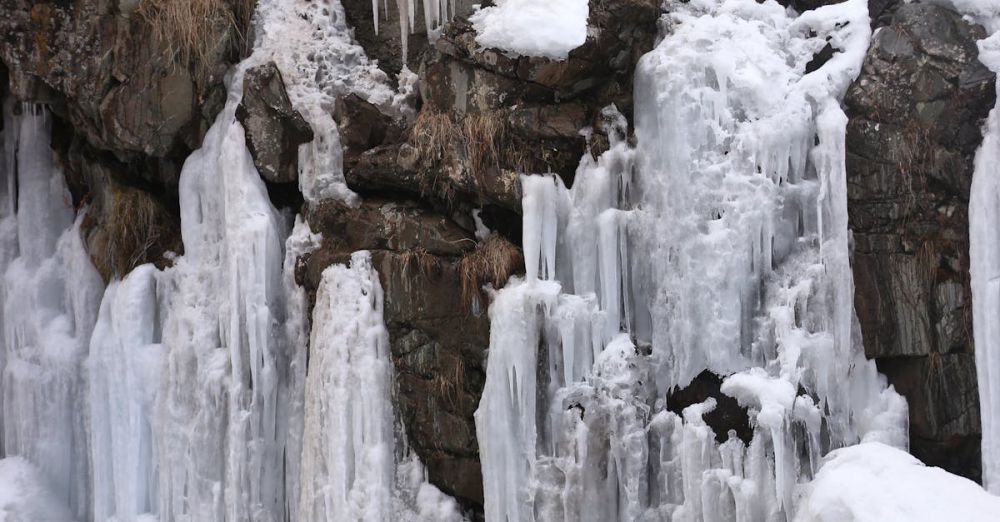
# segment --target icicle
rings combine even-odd
[[[476,418],[483,463],[488,520],[639,520],[786,521],[795,518],[797,486],[812,477],[823,448],[877,440],[905,448],[906,402],[884,383],[853,334],[852,282],[847,239],[844,115],[837,101],[860,69],[870,34],[864,0],[851,0],[794,18],[777,4],[670,4],[671,32],[640,63],[636,79],[636,148],[628,146],[624,118],[611,107],[603,112],[611,147],[596,160],[583,158],[570,191],[550,176],[522,176],[523,240],[527,276],[497,293],[491,309],[491,340],[486,385]],[[721,390],[748,407],[753,433],[749,446],[734,437],[720,445],[703,416],[717,406],[714,400],[687,407],[682,418],[664,409],[663,396],[706,370],[725,378]],[[824,65],[823,74],[801,74],[813,48],[831,38],[844,44],[844,50]],[[806,171],[817,172],[818,181],[806,179]]]

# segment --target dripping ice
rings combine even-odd
[[[295,260],[320,244],[302,220],[274,209],[246,147],[244,132],[234,116],[246,69],[273,60],[282,71],[291,100],[312,125],[317,139],[299,149],[300,189],[309,204],[331,197],[353,205],[359,198],[344,185],[338,132],[328,110],[339,96],[354,92],[389,112],[407,113],[406,92],[393,93],[383,75],[351,40],[339,1],[325,3],[275,0],[258,5],[255,51],[227,77],[228,101],[199,148],[186,160],[178,183],[184,253],[163,270],[143,265],[104,288],[81,243],[79,229],[84,209],[74,224],[71,199],[48,145],[50,119],[43,107],[4,105],[4,148],[0,194],[0,258],[2,315],[3,454],[25,457],[0,461],[2,476],[16,478],[24,498],[0,498],[0,513],[31,517],[44,511],[79,520],[305,520],[349,508],[361,520],[460,520],[456,503],[427,483],[422,465],[407,449],[388,398],[393,380],[384,338],[341,335],[339,346],[309,338],[306,295],[293,281]],[[364,418],[350,415],[354,395],[336,395],[306,377],[307,350],[324,355],[310,362],[310,376],[342,371],[365,373],[379,407]],[[339,272],[338,285],[324,291],[339,305],[375,296],[378,278],[361,256]],[[319,306],[312,318],[313,332],[337,332],[339,314]],[[380,301],[353,310],[371,331],[383,330]],[[338,434],[371,430],[380,437],[356,439],[353,446],[340,445]],[[354,476],[353,456],[378,460],[367,476]],[[332,491],[347,491],[346,504],[330,504]],[[335,412],[336,429],[313,430]],[[350,371],[349,362],[363,354],[368,366]],[[330,466],[316,466],[321,452]]]
[[[612,147],[595,160],[584,156],[570,190],[555,176],[523,176],[525,277],[499,291],[490,310],[492,326],[486,387],[476,418],[484,470],[487,520],[794,520],[800,487],[812,479],[827,451],[860,443],[883,443],[906,449],[906,404],[865,358],[856,332],[848,245],[844,140],[846,119],[838,100],[859,71],[870,38],[866,2],[852,0],[792,17],[779,4],[731,1],[671,3],[663,41],[640,61],[635,83],[636,147],[628,146],[624,118],[611,106],[603,114]],[[749,409],[754,436],[747,444],[732,434],[721,445],[702,418],[715,401],[692,405],[679,414],[666,410],[663,398],[671,389],[685,386],[705,370],[725,377],[721,390]],[[806,62],[829,41],[842,51],[815,72],[804,74]]]

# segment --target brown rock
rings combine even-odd
[[[266,180],[275,183],[290,183],[298,180],[298,146],[313,140],[313,131],[303,117],[293,108],[286,92],[280,71],[272,61],[245,71],[243,98],[236,111],[236,116],[245,129],[247,145],[259,174]]]

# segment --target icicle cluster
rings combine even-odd
[[[5,105],[0,192],[0,316],[3,454],[23,456],[52,484],[53,496],[83,520],[298,520],[353,512],[358,520],[459,520],[455,502],[427,483],[423,468],[398,434],[389,394],[392,380],[384,336],[376,274],[359,257],[323,295],[337,304],[372,298],[365,315],[368,334],[331,339],[316,335],[309,343],[306,295],[294,282],[294,266],[299,256],[317,247],[320,241],[302,221],[276,211],[246,147],[244,130],[235,117],[247,69],[273,59],[281,69],[292,101],[312,124],[317,139],[300,149],[300,187],[308,202],[333,197],[352,204],[358,198],[344,184],[337,128],[328,113],[336,97],[354,91],[386,109],[400,111],[405,92],[396,96],[350,36],[339,1],[270,0],[258,5],[255,51],[230,74],[228,100],[200,147],[185,162],[178,185],[184,252],[165,271],[143,265],[105,290],[82,245],[69,193],[49,147],[50,121],[43,107]],[[372,399],[363,416],[355,414],[354,395],[333,393],[320,378],[340,373],[361,377],[373,388],[342,388]],[[320,305],[312,323],[318,332],[336,332],[341,318]],[[19,463],[5,459],[4,466],[18,470]]]
[[[865,358],[855,331],[848,246],[844,140],[846,119],[837,101],[860,69],[870,35],[865,1],[853,0],[793,17],[777,3],[730,0],[671,4],[665,39],[640,62],[636,80],[637,149],[626,145],[625,119],[611,107],[604,114],[612,147],[595,161],[584,157],[569,191],[553,176],[523,177],[525,280],[515,280],[498,293],[490,311],[492,326],[486,389],[476,417],[484,471],[487,520],[790,520],[795,516],[798,485],[812,478],[827,451],[866,440],[906,446],[906,405]],[[702,418],[715,401],[690,406],[680,416],[665,409],[664,396],[706,370],[725,377],[721,390],[749,408],[754,437],[747,445],[733,434],[721,445]],[[812,74],[804,74],[806,64],[828,41],[841,52]]]
[[[422,0],[422,13],[425,24],[426,33],[432,42],[439,36],[442,26],[456,14],[456,0]],[[399,16],[400,34],[400,39],[402,50],[402,57],[404,65],[408,58],[408,37],[416,31],[417,19],[417,8],[415,0],[395,0]],[[372,0],[372,10],[375,33],[379,33],[379,0]],[[388,0],[382,0],[384,13],[387,17],[389,11]]]

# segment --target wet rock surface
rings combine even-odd
[[[897,8],[889,23],[875,35],[861,75],[845,97],[850,120],[847,133],[849,214],[854,243],[855,304],[868,357],[877,359],[879,366],[910,404],[911,451],[926,462],[978,480],[980,424],[974,362],[968,266],[968,203],[975,151],[981,141],[981,123],[995,103],[994,76],[977,59],[976,41],[986,36],[984,30],[941,7],[908,3]]]

